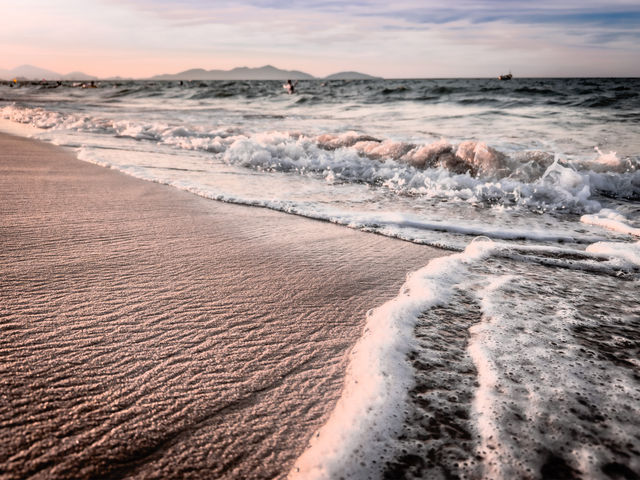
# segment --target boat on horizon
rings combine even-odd
[[[512,73],[510,72],[507,74],[503,74],[498,76],[498,79],[501,80],[511,80],[513,77]]]

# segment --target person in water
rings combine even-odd
[[[289,92],[287,93],[291,94],[295,93],[295,87],[298,83],[297,79],[294,84],[290,79],[288,79],[286,84],[283,85],[283,89],[284,88]]]

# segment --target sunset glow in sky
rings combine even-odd
[[[110,76],[145,77],[162,73],[174,73],[191,68],[228,69],[238,66],[256,67],[268,64],[285,69],[297,69],[319,76],[345,70],[354,70],[385,77],[491,77],[510,69],[518,76],[640,76],[640,3],[636,0],[526,0],[399,1],[361,0],[345,2],[333,0],[235,0],[231,1],[179,0],[22,0],[5,6],[0,33],[0,68],[9,69],[22,64],[32,64],[64,74],[76,70],[102,77]]]

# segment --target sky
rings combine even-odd
[[[176,73],[190,68],[229,69],[240,66],[257,67],[270,64],[279,68],[301,70],[319,77],[345,70],[353,70],[389,78],[492,77],[510,70],[517,76],[640,76],[640,0],[396,0],[363,0],[349,1],[325,0],[90,0],[20,0],[3,9],[0,33],[0,69],[10,69],[23,64],[31,64],[64,74],[77,70],[100,77],[119,76],[142,78],[163,73]]]

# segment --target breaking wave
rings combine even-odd
[[[237,128],[210,129],[175,125],[94,118],[89,116],[53,112],[40,108],[26,108],[13,105],[2,108],[0,116],[17,122],[30,124],[39,128],[98,133],[155,142],[181,149],[203,151],[218,155],[227,163],[262,171],[289,173],[319,177],[329,182],[354,182],[384,187],[395,194],[439,198],[448,198],[489,205],[522,206],[539,212],[558,211],[593,214],[601,209],[598,196],[613,198],[640,199],[640,164],[637,158],[620,158],[613,152],[604,153],[596,149],[592,157],[579,160],[568,160],[549,152],[531,150],[508,152],[501,152],[481,141],[465,141],[456,145],[444,139],[430,144],[416,144],[383,139],[355,132],[336,134],[306,134],[301,132],[275,131],[248,134]]]

